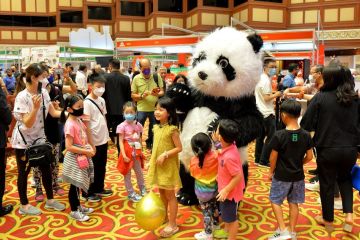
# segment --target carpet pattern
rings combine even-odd
[[[69,185],[65,183],[60,184],[66,191],[66,195],[54,197],[66,205],[66,209],[63,213],[46,210],[43,203],[35,203],[35,190],[28,186],[28,196],[30,203],[39,207],[44,213],[38,216],[21,216],[18,212],[20,206],[16,183],[17,175],[16,161],[13,156],[8,158],[8,166],[6,176],[7,192],[4,197],[4,204],[12,203],[15,209],[11,214],[0,218],[0,239],[16,240],[21,239],[102,239],[106,240],[115,239],[131,239],[154,240],[159,238],[159,229],[153,232],[143,231],[135,222],[134,210],[137,204],[128,201],[122,175],[116,170],[116,149],[113,145],[109,149],[106,182],[106,187],[115,191],[113,196],[105,198],[99,203],[82,203],[95,209],[88,222],[77,222],[69,217],[70,208],[67,197]],[[249,149],[250,174],[245,197],[240,206],[239,213],[239,229],[237,239],[250,239],[263,240],[267,239],[277,226],[269,201],[269,193],[270,181],[266,180],[268,169],[255,166],[253,162],[254,144],[250,144]],[[300,206],[300,215],[297,227],[298,239],[303,240],[328,239],[324,228],[316,224],[314,217],[321,214],[320,204],[316,202],[320,194],[316,192],[306,191],[306,202]],[[178,222],[181,230],[170,239],[194,239],[193,235],[202,230],[202,216],[198,207],[187,207],[179,205]],[[360,240],[360,199],[357,191],[354,195],[354,212],[355,221],[352,235],[341,231],[344,216],[341,211],[335,210],[335,230],[332,235],[333,239]],[[286,202],[284,206],[285,218],[288,223],[288,206]],[[314,168],[316,162],[312,161],[304,168],[309,169]],[[311,176],[306,175],[307,179]],[[133,179],[135,185],[135,177]]]

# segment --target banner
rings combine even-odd
[[[42,61],[46,62],[46,64],[51,66],[58,65],[60,61],[60,47],[58,46],[49,46],[47,47],[42,47],[24,48],[21,50],[22,60],[22,64],[23,68],[25,68],[31,64],[34,63],[38,63]]]

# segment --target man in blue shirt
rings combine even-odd
[[[11,69],[7,69],[6,71],[7,75],[6,76],[3,80],[6,86],[7,90],[9,94],[13,94],[15,89],[15,78],[12,73],[12,70]]]
[[[295,87],[296,86],[295,81],[295,77],[296,77],[299,70],[298,64],[294,63],[291,63],[288,69],[289,73],[288,75],[284,77],[283,84],[282,84],[284,89],[289,88]]]

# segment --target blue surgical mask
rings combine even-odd
[[[269,71],[269,76],[271,77],[275,75],[276,73],[276,68],[270,68]]]
[[[135,119],[135,115],[133,114],[125,114],[124,117],[126,121],[134,121]]]
[[[150,69],[145,69],[142,71],[144,75],[149,75],[151,71]]]

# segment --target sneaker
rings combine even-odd
[[[107,190],[103,190],[102,192],[98,193],[95,194],[102,196],[100,197],[107,197],[112,195],[113,193],[113,191],[109,189]]]
[[[290,233],[291,237],[291,240],[297,240],[297,233],[296,232],[292,232]]]
[[[317,181],[313,183],[306,183],[305,186],[306,189],[311,191],[315,191],[319,192],[320,190],[319,182]]]
[[[280,229],[277,229],[272,236],[267,239],[270,240],[287,240],[292,238],[292,237],[287,229],[283,230],[285,231],[280,231]]]
[[[81,222],[86,221],[88,221],[90,219],[89,216],[86,215],[80,211],[71,211],[70,214],[71,217],[76,220]]]
[[[86,215],[90,214],[94,212],[94,209],[92,208],[88,208],[83,206],[79,206],[79,211]]]
[[[134,192],[128,195],[128,199],[132,201],[133,202],[139,202],[140,201],[142,197],[136,193]]]
[[[92,202],[98,202],[102,200],[102,197],[99,195],[90,195],[92,196],[88,196],[86,199],[87,201]]]
[[[3,216],[4,216],[12,212],[13,208],[14,207],[10,204],[7,205],[1,206],[0,207],[0,217]]]
[[[53,209],[59,211],[63,211],[65,209],[65,205],[55,200],[54,199],[51,203],[49,200],[47,200],[45,206],[45,208],[51,210],[49,209]]]
[[[203,231],[199,233],[197,233],[194,235],[195,239],[200,240],[212,240],[213,238],[212,234],[208,234]]]
[[[318,173],[317,169],[311,169],[313,170],[309,170],[308,173],[312,175],[317,175]]]
[[[140,194],[141,196],[145,196],[147,193],[147,191],[145,186],[143,186],[140,190]]]
[[[227,232],[223,229],[216,229],[218,230],[214,230],[213,235],[214,238],[221,239],[227,239],[228,237],[228,232]]]
[[[319,182],[319,179],[318,175],[315,176],[309,179],[309,182],[312,183]]]
[[[43,202],[44,200],[44,196],[42,191],[37,191],[35,196],[35,200],[38,202]]]
[[[65,191],[61,188],[60,187],[56,190],[54,190],[54,193],[59,196],[63,196],[65,193]]]
[[[30,205],[31,206],[27,209],[26,209],[21,206],[19,209],[19,214],[24,215],[40,215],[42,213],[41,210],[35,207]]]

